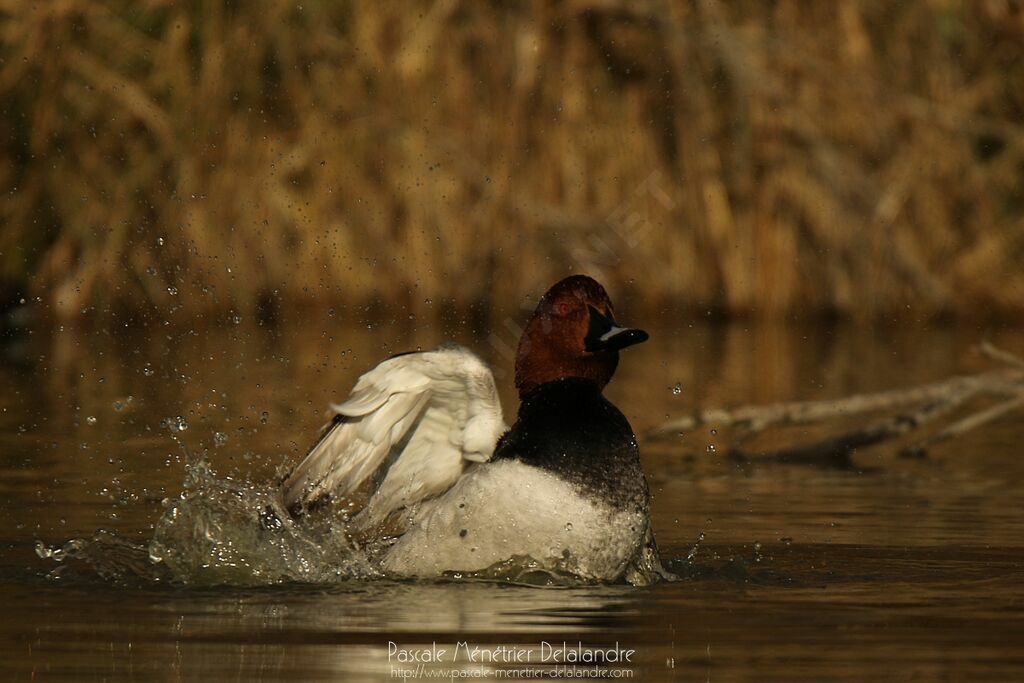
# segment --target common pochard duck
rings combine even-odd
[[[541,298],[518,343],[514,378],[521,402],[516,423],[505,426],[493,373],[475,354],[459,346],[395,355],[360,377],[346,402],[332,406],[335,415],[311,450],[283,482],[284,503],[298,517],[329,499],[349,499],[368,486],[371,492],[362,510],[348,521],[347,532],[365,539],[394,539],[379,556],[382,571],[398,577],[438,577],[451,572],[479,572],[517,558],[528,558],[540,566],[594,581],[646,584],[666,575],[660,564],[649,520],[649,491],[640,462],[636,436],[624,415],[601,394],[617,367],[620,350],[648,339],[647,332],[618,325],[606,290],[592,278],[577,274],[559,281]]]

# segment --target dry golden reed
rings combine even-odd
[[[1024,9],[1010,0],[821,3],[809,0],[654,2],[484,2],[356,3],[320,1],[0,0],[1,275],[69,316],[91,307],[103,311],[176,310],[183,314],[250,310],[269,300],[353,308],[382,304],[419,314],[436,305],[510,307],[564,273],[585,270],[601,277],[619,293],[651,304],[764,316],[823,312],[872,317],[1024,312]]]

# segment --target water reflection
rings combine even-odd
[[[400,663],[389,649],[419,650],[434,647],[448,651],[434,668],[486,670],[516,662],[490,660],[478,652],[473,662],[465,648],[491,650],[498,646],[532,653],[530,662],[542,663],[541,647],[561,649],[563,642],[590,648],[614,646],[615,633],[629,633],[639,625],[639,596],[633,589],[600,587],[550,590],[486,584],[406,584],[377,582],[320,588],[286,587],[273,590],[137,591],[126,596],[112,594],[111,588],[94,588],[88,594],[79,586],[67,586],[59,596],[51,586],[42,589],[42,600],[58,598],[67,611],[59,620],[26,610],[23,615],[42,628],[33,657],[37,661],[68,662],[66,673],[102,675],[151,670],[154,660],[163,661],[175,678],[188,679],[202,672],[204,677],[243,677],[277,675],[304,678],[387,680]],[[97,590],[112,602],[110,618],[93,623],[89,615]],[[644,663],[638,655],[628,668]],[[28,606],[16,599],[15,611]],[[123,647],[127,627],[131,643]]]

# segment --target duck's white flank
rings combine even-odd
[[[443,495],[420,505],[409,528],[386,554],[383,564],[386,571],[397,575],[420,577],[436,576],[449,571],[479,571],[514,556],[528,556],[548,566],[556,565],[587,579],[612,580],[620,577],[639,549],[647,522],[642,513],[619,510],[580,494],[571,484],[545,470],[514,460],[499,460],[482,467],[473,467]]]

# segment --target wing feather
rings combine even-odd
[[[327,495],[348,496],[378,471],[385,470],[379,485],[360,514],[352,522],[358,528],[369,528],[384,522],[392,512],[443,492],[457,481],[469,461],[488,461],[501,434],[506,430],[492,373],[474,354],[460,347],[447,347],[437,351],[406,354],[386,360],[359,378],[349,397],[343,403],[331,406],[336,415],[314,446],[283,482],[284,501],[290,510],[306,508]]]

